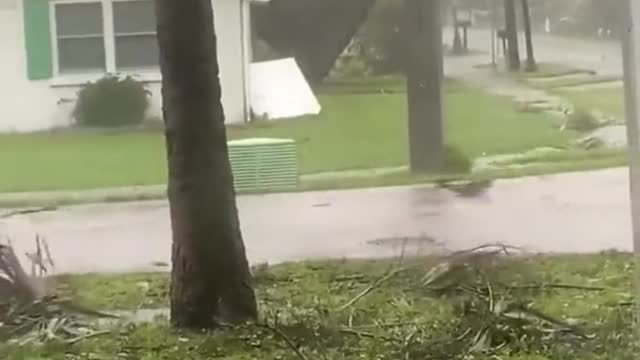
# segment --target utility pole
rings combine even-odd
[[[638,106],[640,102],[640,48],[637,44],[640,40],[640,0],[627,0],[626,14],[628,14],[623,49],[623,56],[625,91],[626,120],[628,141],[628,149],[630,164],[630,197],[634,252],[640,255],[640,114]]]
[[[405,19],[404,34],[407,46],[406,57],[405,61],[406,65],[409,143],[409,150],[410,168],[413,173],[435,173],[442,170],[444,163],[444,139],[442,97],[443,65],[442,48],[441,0],[405,0]]]

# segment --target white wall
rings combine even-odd
[[[72,124],[71,112],[77,92],[84,81],[77,82],[66,79],[55,79],[32,81],[27,79],[26,56],[23,28],[22,0],[0,0],[0,132],[24,132],[48,129]],[[228,124],[246,121],[245,102],[245,90],[243,50],[241,19],[242,15],[241,0],[212,0],[215,13],[215,25],[218,38],[218,58],[220,66],[223,96],[222,100]],[[154,80],[146,83],[152,94],[149,116],[161,116],[161,101],[159,76],[155,73]]]

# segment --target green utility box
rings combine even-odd
[[[273,190],[281,189],[283,190],[297,187],[299,179],[296,142],[291,139],[259,138],[251,138],[247,139],[228,141],[229,155],[234,177],[234,184],[237,192]]]

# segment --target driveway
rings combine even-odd
[[[239,210],[249,259],[252,263],[296,261],[301,259],[384,257],[398,255],[403,251],[409,254],[423,254],[442,251],[463,249],[490,242],[500,242],[523,247],[536,252],[586,253],[612,249],[628,251],[632,248],[629,208],[627,169],[619,169],[498,181],[485,193],[472,198],[462,198],[448,191],[426,187],[405,187],[249,196],[238,197]],[[162,201],[67,207],[58,211],[11,218],[1,225],[0,232],[8,235],[21,253],[32,248],[35,234],[39,233],[48,239],[59,273],[114,272],[159,270],[151,264],[158,261],[169,263],[171,238],[167,203]]]

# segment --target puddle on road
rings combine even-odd
[[[471,198],[480,197],[486,194],[493,185],[493,182],[490,180],[480,180],[476,181],[454,182],[447,182],[445,181],[437,183],[439,187],[447,190],[455,194],[459,197],[466,198]]]
[[[422,236],[408,237],[396,237],[382,238],[371,240],[366,242],[368,245],[384,247],[435,247],[439,245],[438,241],[434,238],[427,235],[420,235]]]
[[[446,247],[436,239],[427,235],[420,235],[422,236],[396,237],[381,238],[372,240],[365,242],[369,246],[374,247],[384,252],[391,250],[394,257],[415,256],[425,256],[442,253],[446,252]]]

